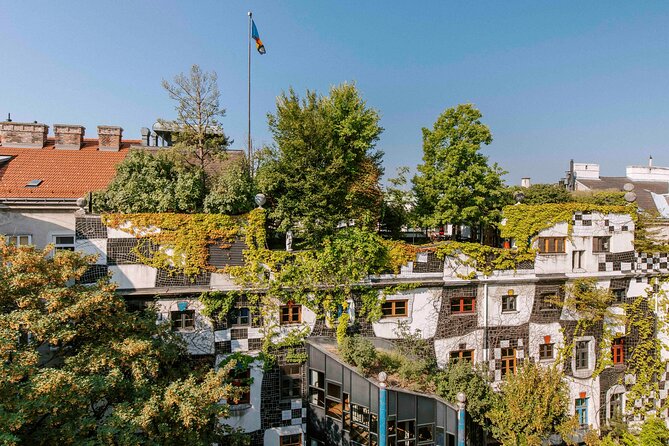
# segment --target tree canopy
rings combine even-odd
[[[293,230],[310,243],[320,240],[335,229],[342,222],[348,223],[354,221],[360,225],[370,225],[378,219],[381,197],[379,182],[381,172],[380,161],[382,154],[374,149],[382,129],[379,125],[379,113],[366,105],[355,86],[347,83],[331,88],[328,97],[309,90],[302,99],[292,89],[277,98],[276,113],[268,115],[269,126],[275,142],[267,157],[260,165],[257,176],[258,190],[268,196],[269,217],[274,220],[279,231]]]
[[[157,324],[154,311],[138,313],[127,312],[124,301],[107,282],[90,285],[71,284],[81,277],[92,259],[68,251],[51,254],[49,249],[42,251],[29,247],[7,246],[0,241],[0,443],[10,445],[26,444],[37,445],[67,444],[164,445],[198,444],[207,445],[219,440],[230,431],[219,423],[219,417],[226,416],[228,408],[221,400],[235,397],[240,390],[224,383],[234,363],[215,371],[211,369],[211,363],[201,369],[189,360],[183,343],[167,324]]]
[[[492,143],[492,135],[488,127],[481,122],[482,114],[471,104],[461,104],[456,107],[447,109],[439,116],[432,129],[423,128],[423,163],[417,167],[418,173],[412,180],[417,201],[416,212],[423,225],[433,227],[449,223],[474,225],[495,223],[501,218],[501,207],[508,201],[501,176],[506,173],[495,163],[489,166],[487,157],[480,153],[481,147]]]

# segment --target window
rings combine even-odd
[[[575,270],[582,269],[583,267],[582,263],[584,251],[582,250],[576,250],[572,252],[572,269]]]
[[[326,406],[326,415],[334,418],[338,420],[342,420],[343,408],[341,397],[341,385],[329,382],[327,383]]]
[[[310,403],[319,407],[324,408],[325,406],[325,390],[324,373],[314,370],[310,370],[309,374],[310,396]]]
[[[406,317],[408,314],[408,300],[391,300],[383,303],[382,306],[382,315],[385,319],[385,317]]]
[[[179,330],[186,330],[194,328],[194,310],[186,310],[182,311],[172,311],[170,316],[174,329]]]
[[[301,372],[301,366],[297,364],[288,364],[280,367],[281,381],[280,380],[281,398],[285,399],[292,398],[300,398],[301,396],[302,377]]]
[[[473,363],[473,358],[474,350],[459,350],[455,351],[451,351],[449,357],[450,355],[450,361],[454,362],[457,361],[466,361],[470,363]]]
[[[611,290],[612,293],[614,298],[614,302],[618,303],[622,303],[627,296],[626,295],[626,289],[624,288],[619,288]]]
[[[472,313],[475,312],[475,305],[476,301],[475,297],[457,297],[451,299],[451,313],[454,314]]]
[[[593,252],[597,253],[600,252],[609,252],[610,250],[610,237],[606,236],[607,237],[593,237]]]
[[[546,360],[553,359],[554,357],[554,344],[552,343],[549,343],[545,344],[540,344],[539,347],[539,359],[542,360]]]
[[[511,373],[515,374],[516,370],[516,352],[515,348],[501,348],[501,373],[502,377],[506,376],[506,375]]]
[[[612,346],[612,360],[614,365],[619,365],[624,364],[624,338],[621,337],[613,339]]]
[[[585,370],[589,368],[589,341],[577,341],[575,344],[575,366],[576,370]]]
[[[293,305],[289,304],[280,307],[281,313],[281,317],[280,324],[285,325],[301,323],[301,305]]]
[[[539,296],[539,301],[540,311],[552,311],[560,309],[558,303],[560,299],[559,295],[553,292],[543,293]]]
[[[302,444],[302,434],[293,434],[291,435],[282,435],[280,438],[280,446],[301,446]]]
[[[539,253],[543,254],[552,253],[565,253],[565,237],[540,237],[538,240],[538,249]]]
[[[609,401],[609,419],[620,419],[622,416],[623,406],[622,393],[611,393]]]
[[[409,421],[401,421],[396,423],[397,429],[397,442],[398,446],[407,446],[415,444],[415,423],[414,419]]]
[[[60,236],[58,235],[53,237],[53,241],[55,246],[55,251],[74,251],[74,236]]]
[[[434,426],[431,424],[425,425],[418,426],[418,440],[419,444],[426,442],[430,442],[434,441]]]
[[[503,295],[502,298],[502,312],[515,312],[516,310],[516,306],[517,296],[515,295]]]
[[[31,239],[31,235],[11,235],[6,237],[6,240],[7,244],[11,245],[20,246],[30,245],[32,241]]]
[[[246,387],[249,389],[243,393],[237,398],[233,400],[233,404],[250,404],[250,371],[251,370],[247,369],[242,371],[232,371],[231,374],[232,378],[231,382],[234,387]]]
[[[588,426],[588,409],[587,404],[588,398],[579,398],[575,400],[575,413],[580,425],[583,426]]]
[[[250,322],[250,312],[249,308],[244,307],[235,309],[232,313],[232,317],[231,324],[234,325],[242,325],[247,326]]]

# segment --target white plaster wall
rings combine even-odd
[[[460,350],[460,344],[466,344],[466,349],[474,349],[474,360],[476,364],[484,360],[483,353],[483,345],[484,333],[483,329],[477,329],[464,335],[441,339],[434,340],[435,354],[438,366],[443,368],[450,362],[450,351]]]
[[[529,355],[534,361],[542,363],[553,363],[558,354],[559,350],[564,347],[564,339],[559,322],[542,324],[536,323],[529,323]],[[550,342],[554,344],[554,359],[541,361],[539,359],[539,345],[545,344],[545,336],[551,336]],[[561,364],[558,365],[562,368]]]
[[[289,426],[274,428],[267,429],[264,434],[263,444],[266,446],[280,446],[280,436],[302,434],[302,445],[306,445],[306,438],[305,431],[302,426],[294,426]]]
[[[220,289],[227,289],[236,286],[230,275],[221,273],[212,273],[210,283],[211,288],[215,290]]]
[[[517,284],[510,283],[506,284],[492,284],[488,285],[488,326],[514,326],[521,325],[528,322],[530,318],[533,305],[535,290],[534,284]],[[485,297],[484,286],[479,286],[477,292],[477,304],[478,326],[485,326]],[[502,312],[502,298],[507,295],[510,289],[517,295],[515,312]]]
[[[170,321],[170,311],[179,311],[178,302],[188,302],[187,310],[195,310],[194,328],[191,330],[179,330],[178,332],[182,337],[186,343],[188,352],[195,355],[210,354],[214,354],[214,338],[213,326],[210,319],[200,313],[204,306],[196,299],[159,299],[156,304],[156,309],[159,314],[160,321]]]
[[[157,269],[149,266],[138,264],[126,264],[124,265],[110,265],[109,270],[112,274],[112,281],[116,283],[119,289],[131,289],[154,288],[156,283]]]
[[[600,417],[600,393],[599,378],[591,379],[576,379],[572,377],[567,377],[570,398],[569,409],[571,414],[575,414],[575,400],[580,397],[580,392],[585,392],[585,395],[588,400],[588,423],[593,429],[600,429],[599,415]]]
[[[135,236],[129,233],[115,228],[109,227],[107,227],[107,237],[110,238],[135,238]]]
[[[432,338],[436,332],[438,321],[441,301],[442,287],[438,288],[420,288],[404,291],[397,294],[386,296],[386,301],[408,299],[408,317],[403,317],[383,318],[373,324],[373,329],[376,336],[391,339],[397,339],[396,331],[398,327],[398,322],[406,322],[412,333],[419,329],[423,338]]]
[[[41,249],[48,244],[53,242],[53,235],[69,235],[74,236],[75,228],[75,215],[73,210],[49,211],[35,211],[25,212],[10,210],[3,210],[0,214],[0,234],[7,235],[32,235],[32,244]]]
[[[231,410],[229,418],[223,418],[219,419],[220,423],[236,428],[241,428],[246,432],[258,431],[261,427],[261,415],[260,411],[261,405],[261,393],[263,376],[262,361],[254,361],[250,366],[250,375],[253,381],[250,387],[250,406],[240,410]]]

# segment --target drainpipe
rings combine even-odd
[[[387,374],[383,371],[378,374],[379,386],[379,422],[378,426],[379,440],[379,445],[387,445],[387,395],[386,384]]]
[[[457,446],[465,446],[465,425],[466,413],[465,409],[466,405],[466,397],[464,392],[458,392],[457,396],[458,404],[458,439]]]
[[[484,343],[483,358],[486,363],[489,361],[488,328],[489,303],[488,286],[487,280],[489,276],[484,276],[484,329]]]

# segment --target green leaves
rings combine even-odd
[[[481,114],[472,104],[464,104],[447,110],[439,116],[432,129],[423,128],[423,163],[417,167],[419,173],[412,179],[417,201],[416,212],[423,225],[433,227],[448,223],[473,225],[494,223],[500,219],[500,211],[506,200],[503,183],[501,176],[506,173],[495,164],[488,166],[488,159],[479,152],[482,144],[491,144],[492,136],[487,126],[480,122]]]

